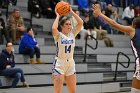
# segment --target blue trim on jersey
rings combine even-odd
[[[56,64],[57,59],[55,59],[55,61],[53,63],[53,68],[51,69],[54,69]]]
[[[56,49],[57,47],[56,52],[56,57],[58,57],[59,48],[58,45],[58,41],[56,44]]]
[[[57,73],[61,75],[61,73],[55,69],[52,70],[54,70],[53,73],[58,72]],[[55,71],[55,72],[54,72],[54,71]]]
[[[56,73],[55,72],[59,74],[62,74],[60,72],[55,69],[56,64],[57,60],[56,58],[53,64],[52,73]]]

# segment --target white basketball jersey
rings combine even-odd
[[[64,33],[59,32],[59,36],[57,40],[56,42],[55,40],[56,48],[57,46],[56,52],[57,50],[56,57],[57,57],[61,59],[69,59],[73,58],[75,43],[75,38],[73,33],[71,31],[68,35],[62,34]]]

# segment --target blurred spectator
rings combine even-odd
[[[85,40],[87,37],[87,35],[91,35],[95,38],[98,38],[100,36],[97,36],[97,32],[95,30],[96,26],[99,27],[100,27],[100,22],[99,24],[100,21],[95,19],[95,18],[92,14],[92,16],[87,15],[86,17],[85,15],[84,24],[84,29],[88,30],[87,31],[86,35],[85,36]],[[88,36],[89,39],[92,38]],[[95,23],[95,21],[96,21],[96,22]],[[105,33],[106,33],[106,32],[105,31]]]
[[[134,16],[134,11],[133,6],[134,8],[133,4],[131,4],[127,7],[126,7],[122,15],[122,19],[126,20],[129,26],[130,24],[131,26]]]
[[[81,15],[85,15],[85,13],[89,12],[89,7],[90,5],[89,4],[93,1],[91,0],[77,0],[78,7],[79,11],[83,14]]]
[[[49,0],[51,9],[54,10],[55,10],[55,7],[58,2],[60,2],[60,0]]]
[[[103,30],[101,25],[102,23],[98,17],[99,16],[93,15],[94,16],[90,17],[89,21],[87,22],[88,26],[88,33],[86,34],[90,35],[94,35],[92,36],[95,37],[94,34],[96,34],[97,39],[101,40],[105,40],[104,41],[107,47],[113,47],[114,45],[113,46],[113,42],[107,35],[107,34],[106,30]]]
[[[129,4],[133,4],[134,6],[139,5],[140,5],[140,0],[129,0],[128,3]]]
[[[102,17],[98,16],[99,20],[100,18],[102,28],[108,32],[108,34],[111,34],[111,27],[110,26]],[[105,12],[106,11],[102,10],[102,13],[105,14]]]
[[[17,0],[0,0],[0,7],[5,8],[7,8],[7,3],[8,5],[12,5],[16,6],[17,2]]]
[[[8,0],[10,5],[12,5],[16,6],[17,2],[17,0]]]
[[[80,32],[80,39],[85,39],[87,35],[88,29],[87,31],[88,27],[88,26],[87,22],[89,21],[89,14],[85,14],[84,18],[83,16],[83,20],[84,24],[83,22],[83,27]]]
[[[2,5],[2,0],[0,0],[0,8]]]
[[[87,30],[89,26],[88,27],[88,22],[90,18],[89,15],[90,14],[87,14],[85,15],[83,20],[84,24],[83,23],[84,29],[86,29]]]
[[[122,24],[121,23],[120,18],[118,13],[116,9],[115,12],[114,10],[112,16],[111,14],[111,19],[112,19],[118,23]]]
[[[104,0],[107,4],[108,6],[108,4],[112,4],[112,0]]]
[[[115,12],[114,10],[112,16],[111,14],[111,19],[112,19],[116,22],[120,24],[121,24],[121,21],[118,13],[116,9]],[[117,30],[112,27],[112,32],[115,34],[119,33],[122,34],[122,32],[118,32]]]
[[[113,6],[118,7],[122,6],[121,5],[121,0],[113,0],[114,4]]]
[[[41,63],[40,58],[40,49],[35,36],[34,37],[34,33],[31,27],[29,28],[27,28],[27,33],[25,33],[21,40],[19,47],[19,53],[22,54],[29,55],[30,57],[30,63],[32,64],[36,63],[37,61],[38,64]],[[36,54],[36,62],[34,60],[34,54]]]
[[[6,8],[8,3],[9,2],[5,2],[9,0],[0,0],[0,7],[2,8]]]
[[[107,8],[105,10],[105,14],[108,18],[109,17],[112,15],[113,10],[112,9],[112,5],[110,4],[108,4]]]
[[[98,1],[101,7],[101,9],[105,9],[107,5],[105,1],[106,0],[100,0]],[[96,0],[96,1],[97,1],[98,0]]]
[[[28,11],[31,12],[32,12],[33,16],[37,17],[38,18],[42,17],[41,16],[41,8],[39,4],[39,1],[37,0],[28,0]]]
[[[55,2],[51,1],[52,0],[39,0],[40,5],[42,12],[42,14],[48,18],[55,18],[56,14],[55,16],[55,10],[51,8],[53,7],[54,8],[53,4],[51,7],[50,2],[51,4]]]
[[[0,72],[2,76],[4,76],[8,77],[13,78],[13,81],[11,87],[14,88],[16,87],[20,79],[23,84],[23,86],[28,87],[30,86],[25,82],[25,78],[24,75],[23,70],[19,68],[15,68],[15,63],[14,56],[13,52],[14,48],[11,42],[8,42],[6,45],[6,47],[3,51],[2,49],[2,53],[0,55],[0,61],[1,59],[0,66]]]
[[[12,42],[13,44],[17,44],[16,38],[20,38],[21,36],[21,34],[22,36],[25,30],[24,22],[22,16],[21,17],[19,9],[14,9],[12,13],[11,14],[8,19],[7,24],[8,28],[7,26],[9,33],[10,31],[10,38],[12,38]]]
[[[0,18],[0,44],[3,44],[4,42],[3,34],[5,36],[7,43],[9,40],[9,39],[7,31],[5,28],[5,23],[3,18],[1,17]],[[2,14],[2,12],[0,10],[0,17]]]
[[[135,18],[136,17],[140,16],[140,7],[137,5],[134,10],[135,14]]]

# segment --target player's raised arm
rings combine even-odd
[[[53,37],[57,37],[59,35],[58,26],[60,16],[55,10],[56,16],[56,18],[52,26],[52,31]]]
[[[75,37],[79,32],[80,32],[83,25],[83,20],[79,17],[81,16],[78,16],[71,8],[70,11],[72,15],[72,17],[73,15],[77,22],[76,28],[74,32]]]
[[[116,22],[110,18],[109,18],[103,14],[101,13],[100,6],[99,4],[93,4],[92,7],[93,5],[93,10],[94,14],[95,14],[102,17],[103,19],[113,27],[117,29],[119,31],[123,32],[127,32],[130,36],[130,38],[133,32],[134,32],[134,28],[131,26],[127,26],[121,25]]]

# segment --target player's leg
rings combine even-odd
[[[69,93],[76,93],[76,74],[72,74],[74,75],[66,76],[65,75],[65,79],[68,89]]]
[[[63,83],[64,79],[64,75],[53,75],[54,88],[54,93],[62,93]]]

